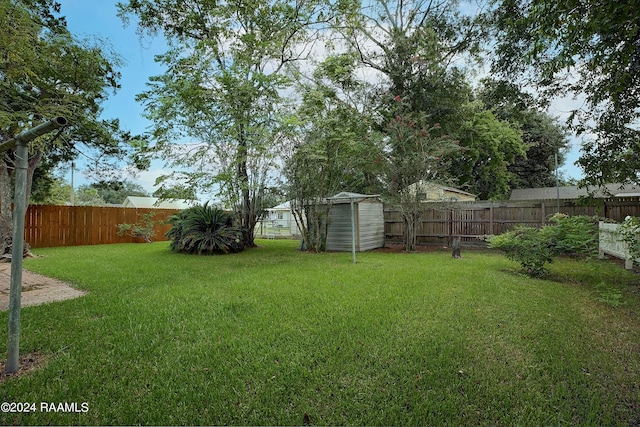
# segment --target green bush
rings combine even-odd
[[[549,220],[551,224],[541,228],[527,227],[517,227],[513,230],[493,237],[489,241],[490,247],[504,251],[507,258],[520,263],[525,272],[531,276],[538,277],[545,275],[548,271],[544,266],[552,262],[554,256],[565,255],[589,257],[596,254],[598,247],[598,231],[596,219],[586,216],[569,217],[561,214],[557,214]]]
[[[517,227],[513,230],[491,238],[489,247],[502,250],[507,258],[513,261],[519,262],[527,274],[538,277],[544,275],[547,271],[544,264],[552,262],[553,253],[547,239],[539,229],[531,227]]]
[[[597,255],[598,247],[598,217],[578,216],[570,217],[565,215],[557,214],[549,220],[552,225],[543,228],[548,234],[554,249],[555,255],[567,255],[588,257]]]
[[[172,251],[196,254],[222,254],[240,252],[245,248],[242,242],[242,228],[233,225],[233,216],[225,211],[206,205],[192,207],[170,217],[168,221],[173,227],[165,234],[171,241],[170,247]]]
[[[153,211],[146,214],[139,214],[140,220],[133,224],[124,223],[122,224],[117,224],[118,229],[117,234],[119,236],[127,235],[136,238],[141,238],[150,243],[155,235],[155,230],[154,228],[157,223],[161,223],[161,221],[154,221],[154,217],[156,216],[156,212]]]

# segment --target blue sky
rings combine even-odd
[[[136,27],[133,21],[126,28],[121,20],[116,14],[116,0],[58,0],[62,7],[61,14],[66,16],[69,30],[78,37],[83,38],[99,37],[108,41],[125,62],[121,68],[122,78],[120,82],[122,87],[116,95],[111,95],[103,105],[103,118],[119,118],[123,129],[128,130],[135,134],[142,133],[152,124],[143,117],[143,107],[135,101],[135,96],[145,90],[148,77],[162,73],[162,68],[154,62],[154,55],[164,53],[167,46],[161,37],[141,39],[136,33]],[[154,189],[153,183],[158,175],[162,174],[162,164],[154,163],[149,171],[141,173],[135,178],[127,178],[140,184],[151,193]],[[565,165],[560,171],[567,177],[581,178],[581,171],[573,165],[579,154],[579,141],[572,139],[572,149],[568,155]],[[565,116],[574,102],[570,99],[554,101],[549,112],[555,116]],[[86,183],[80,174],[76,174],[76,184]]]
[[[143,134],[151,124],[143,115],[144,109],[135,99],[136,95],[144,91],[149,77],[160,74],[164,71],[154,60],[154,56],[166,51],[166,44],[161,37],[140,39],[136,32],[135,22],[131,22],[126,28],[117,14],[116,6],[117,0],[57,0],[61,5],[61,14],[67,18],[68,29],[78,38],[90,38],[97,37],[107,41],[124,62],[123,66],[119,69],[122,75],[120,82],[121,88],[115,95],[111,95],[102,105],[104,118],[118,118],[123,129],[135,134]],[[153,192],[155,178],[162,173],[162,163],[154,163],[149,171],[140,173],[136,178],[127,177],[130,181],[138,183],[148,191]],[[87,182],[80,173],[76,173],[74,179],[76,186]],[[70,180],[70,171],[65,179]]]
[[[96,36],[109,42],[116,53],[121,56],[125,63],[121,68],[122,78],[120,82],[122,87],[115,95],[111,95],[103,105],[105,118],[116,117],[120,119],[125,129],[135,133],[142,133],[150,123],[142,117],[143,107],[135,101],[135,95],[145,90],[145,85],[149,77],[162,73],[162,68],[154,62],[154,55],[165,52],[166,45],[161,38],[147,38],[141,41],[136,32],[136,25],[132,23],[125,27],[120,18],[116,16],[116,0],[58,0],[62,7],[62,15],[66,16],[69,30],[76,36],[80,38],[91,38]]]

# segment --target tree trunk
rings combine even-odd
[[[242,201],[241,224],[243,232],[244,247],[255,247],[254,239],[255,238],[254,233],[255,221],[252,221],[252,205],[250,196],[248,188],[243,188],[242,193]]]
[[[13,233],[12,202],[10,185],[11,179],[9,169],[5,161],[0,161],[0,248],[1,246],[0,256],[11,253],[11,244]]]
[[[404,224],[404,228],[403,232],[404,236],[404,250],[407,252],[414,252],[416,249],[417,235],[416,237],[417,229],[417,219],[418,215],[412,211],[403,211],[402,216]]]
[[[238,182],[240,183],[241,201],[240,224],[242,228],[243,238],[243,243],[245,247],[254,247],[254,233],[255,221],[252,221],[252,217],[256,217],[252,213],[254,206],[251,199],[251,195],[249,187],[249,178],[247,165],[248,159],[248,143],[245,137],[244,130],[240,129],[237,153],[237,164],[236,169]]]
[[[324,206],[323,207],[313,202],[306,202],[301,204],[305,207],[301,211],[296,214],[300,216],[300,222],[296,218],[299,228],[301,223],[304,226],[300,228],[304,242],[305,249],[309,251],[320,252],[326,251],[328,222],[328,208]],[[306,221],[302,221],[303,211]]]
[[[26,199],[26,205],[28,208],[30,201],[30,196],[33,182],[33,178],[35,171],[39,164],[43,155],[43,151],[37,150],[33,156],[29,159],[28,163],[27,176]]]
[[[13,211],[12,207],[13,201],[11,195],[11,183],[12,173],[7,161],[1,161],[0,166],[0,257],[12,253],[11,247],[13,235]],[[43,154],[41,151],[36,151],[35,155],[28,160],[27,178],[26,207],[29,203],[32,183],[35,170],[39,164]],[[24,248],[24,256],[31,255],[29,244],[25,241]]]

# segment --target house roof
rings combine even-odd
[[[476,195],[454,187],[451,187],[439,184],[435,182],[421,180],[416,183],[409,185],[410,191],[417,191],[414,189],[418,188],[422,191],[435,189],[440,190],[447,193],[453,193],[458,194],[462,196],[475,199]]]
[[[176,209],[185,209],[191,207],[198,202],[194,200],[166,200],[158,201],[160,199],[153,197],[128,196],[127,197],[121,206],[127,207],[144,208]]]
[[[518,189],[513,189],[509,200],[545,200],[558,198],[558,191],[560,199],[576,199],[580,197],[589,196],[592,191],[595,197],[605,198],[613,196],[616,197],[623,197],[640,196],[640,186],[627,185],[624,189],[620,184],[608,184],[601,188],[579,188],[575,186],[545,187],[538,188]]]
[[[267,210],[272,211],[286,211],[291,210],[291,206],[289,201],[287,201],[278,205],[267,209]]]
[[[451,192],[456,193],[467,196],[476,198],[474,197],[477,197],[473,194],[457,188],[444,186],[441,186],[442,189],[447,192]]]

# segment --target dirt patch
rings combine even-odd
[[[23,269],[22,278],[21,307],[23,307],[76,298],[86,294],[86,292],[75,289],[68,283],[37,274]],[[11,263],[0,263],[0,311],[6,311],[9,307],[9,301],[11,274]]]
[[[615,257],[607,255],[606,254],[604,259],[608,260],[608,261],[616,264],[622,269],[626,269],[625,266],[625,260]],[[633,268],[629,270],[626,270],[639,275],[640,275],[640,265],[634,263]]]
[[[415,252],[419,253],[430,252],[452,252],[452,248],[446,246],[438,245],[418,245]],[[385,243],[384,247],[372,250],[374,252],[389,253],[403,253],[404,249],[403,245],[399,243]],[[488,250],[484,247],[462,246],[461,249],[462,252],[467,251],[484,251]]]
[[[389,243],[385,243],[384,247],[372,250],[375,252],[388,253],[400,253],[404,252],[404,246],[401,244]],[[416,246],[416,252],[420,253],[423,252],[443,252],[450,251],[450,249],[444,246],[434,245],[427,246]]]
[[[7,379],[15,377],[20,377],[45,366],[52,356],[37,352],[19,356],[19,364],[17,372],[10,374],[6,372],[6,360],[0,360],[0,384],[4,383]]]

